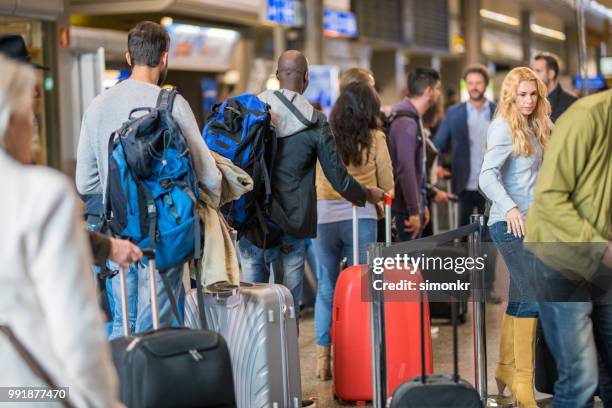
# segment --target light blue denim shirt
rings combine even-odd
[[[479,180],[479,184],[482,191],[492,202],[488,225],[501,221],[506,221],[506,212],[517,206],[525,218],[534,198],[536,181],[542,162],[542,150],[535,137],[530,134],[530,141],[534,149],[534,153],[528,157],[512,155],[511,135],[509,126],[505,120],[498,117],[492,121],[487,133],[487,149],[481,169]]]
[[[467,120],[470,149],[470,171],[467,183],[465,189],[471,191],[476,191],[478,188],[480,171],[486,149],[486,145],[487,131],[492,119],[492,113],[490,107],[490,102],[487,100],[481,110],[476,109],[469,101],[466,106],[467,112]]]

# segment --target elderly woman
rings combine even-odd
[[[76,200],[67,179],[50,169],[24,165],[32,162],[33,104],[35,76],[31,67],[0,56],[0,188],[4,197],[0,201],[0,213],[3,221],[0,236],[0,358],[3,366],[0,375],[0,387],[56,386],[69,388],[68,402],[75,407],[105,407],[120,406],[117,400],[117,382],[108,345],[105,339],[91,275],[88,271],[91,259],[84,232],[78,221]],[[24,352],[32,356],[31,360],[25,357]]]

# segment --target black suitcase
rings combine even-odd
[[[433,319],[445,319],[449,321],[452,319],[452,304],[456,303],[458,307],[458,314],[457,318],[460,325],[467,321],[469,291],[461,294],[460,299],[451,299],[451,292],[444,293],[428,291],[428,297],[430,304],[430,317]],[[429,256],[443,258],[450,257],[454,259],[467,256],[466,248],[445,245],[434,248]],[[448,281],[448,271],[444,269],[428,269],[422,271],[423,277],[431,282],[438,282],[443,283]],[[469,282],[469,273],[457,274],[457,278],[463,282]],[[454,291],[453,296],[458,294]]]
[[[125,337],[111,341],[113,359],[119,376],[120,386],[120,399],[128,408],[197,407],[236,407],[231,360],[226,342],[218,333],[205,330],[193,330],[182,327],[178,328],[159,328],[159,314],[157,306],[156,270],[152,252],[147,251],[150,272],[152,312],[155,330],[130,336],[127,309],[127,298],[124,269],[120,267],[121,300],[123,323]],[[206,327],[204,320],[201,327]]]
[[[453,326],[453,353],[454,375],[435,374],[425,375],[425,362],[424,353],[421,352],[422,360],[422,375],[400,385],[394,391],[390,404],[390,408],[438,408],[442,407],[465,408],[482,408],[483,404],[477,391],[467,382],[459,377],[458,370],[457,311],[457,302],[451,302],[451,318]],[[421,319],[422,334],[424,329],[424,321],[423,308],[421,308]],[[421,333],[421,351],[422,351],[424,341]],[[422,292],[420,302],[424,301]]]
[[[544,334],[540,323],[538,319],[536,334],[535,354],[534,373],[536,390],[542,393],[550,394],[554,394],[554,385],[558,377],[555,360],[545,341]]]

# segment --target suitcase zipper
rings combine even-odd
[[[189,353],[196,362],[202,360],[204,357],[195,349],[191,349],[190,351],[189,349]]]
[[[126,348],[126,352],[131,352],[136,346],[140,341],[141,339],[138,337],[135,338],[135,339],[130,342]]]

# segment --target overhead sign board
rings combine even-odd
[[[297,0],[267,0],[267,21],[274,22],[283,25],[293,26],[298,24],[297,13],[298,4]]]
[[[216,72],[229,70],[232,62],[235,46],[240,36],[239,32],[233,30],[173,23],[165,27],[170,37],[169,64],[169,69]]]
[[[347,37],[352,38],[357,37],[358,33],[356,17],[354,13],[347,11],[340,11],[328,8],[325,8],[323,12],[323,27],[325,35],[331,37]]]

